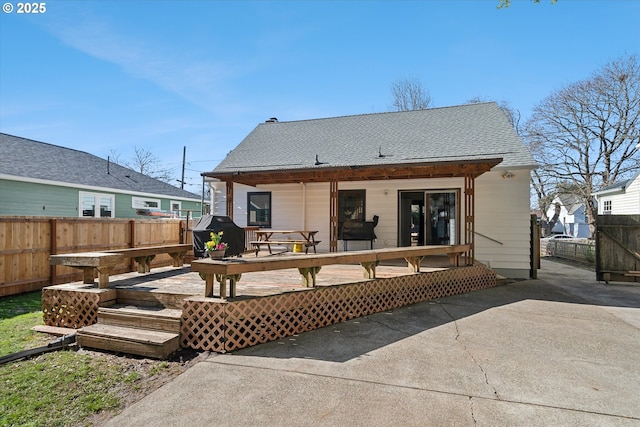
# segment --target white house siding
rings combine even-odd
[[[616,215],[640,214],[640,175],[635,178],[635,179],[625,190],[625,192],[620,194],[610,196],[609,198],[612,202],[611,207],[612,207],[611,214]]]
[[[640,175],[637,175],[633,181],[623,191],[622,189],[597,195],[598,207],[598,214],[604,214],[604,205],[606,201],[611,201],[611,210],[610,214],[615,215],[635,215],[640,214]]]
[[[528,278],[530,266],[530,221],[529,198],[530,191],[529,176],[529,170],[511,170],[516,176],[510,179],[503,179],[501,172],[492,172],[484,174],[475,181],[475,256],[477,260],[488,264],[499,273],[507,277],[516,278]]]
[[[501,243],[476,235],[476,259],[486,263],[501,274],[515,278],[527,278],[529,273],[530,240],[529,187],[529,170],[515,171],[516,176],[512,179],[503,179],[500,172],[488,172],[476,180],[475,217],[476,231]],[[317,250],[324,252],[329,252],[329,183],[308,183],[304,184],[288,184],[266,185],[255,188],[236,184],[234,188],[234,222],[240,226],[246,226],[246,209],[247,191],[270,191],[272,195],[272,229],[308,229],[319,230],[316,239],[322,241]],[[377,237],[373,248],[393,247],[397,246],[398,208],[399,191],[444,190],[456,190],[460,191],[458,226],[459,239],[463,239],[464,221],[464,178],[449,178],[444,179],[400,180],[356,182],[339,182],[339,190],[366,189],[366,220],[371,221],[374,215],[379,215],[379,222],[375,230]],[[369,242],[349,241],[349,250],[369,249]],[[217,200],[215,206],[222,207],[227,205]],[[343,247],[340,241],[337,250],[342,251]],[[221,210],[216,214],[226,214]]]

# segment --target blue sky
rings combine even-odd
[[[496,10],[497,0],[329,1],[295,1],[49,0],[43,14],[0,13],[0,131],[87,152],[103,157],[117,151],[122,159],[132,159],[134,146],[151,152],[180,179],[183,149],[186,145],[187,190],[199,192],[201,184],[200,172],[212,170],[257,124],[273,116],[282,121],[392,111],[391,82],[406,77],[418,79],[431,94],[433,107],[462,104],[475,97],[509,103],[526,121],[535,105],[563,86],[589,77],[600,66],[623,55],[640,53],[640,0],[560,0],[553,6],[549,0],[536,4],[528,0],[513,0],[511,8]],[[16,7],[18,1],[2,1]]]

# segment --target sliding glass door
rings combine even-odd
[[[459,190],[425,190],[421,191],[400,191],[399,203],[398,246],[427,245],[446,245],[457,244],[459,240],[459,226],[458,222],[459,212]]]

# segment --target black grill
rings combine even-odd
[[[370,241],[370,247],[373,248],[373,242],[376,238],[374,230],[378,223],[379,218],[376,214],[371,221],[364,222],[360,221],[345,221],[340,228],[338,239],[343,240],[345,252],[347,249],[347,241],[352,240]]]
[[[224,216],[204,215],[193,228],[193,235],[194,257],[205,257],[204,243],[210,240],[210,234],[212,231],[217,232],[223,231],[222,241],[228,244],[226,252],[226,256],[239,255],[245,251],[245,234],[243,229],[235,224],[229,216]]]

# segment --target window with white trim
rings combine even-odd
[[[161,200],[159,199],[146,198],[136,197],[132,197],[132,209],[141,209],[160,210],[161,206]]]
[[[170,200],[170,209],[173,215],[178,216],[182,215],[181,214],[181,202],[172,200],[171,202]]]
[[[610,200],[604,200],[603,203],[603,214],[605,215],[609,215],[611,214],[612,206],[612,201]]]
[[[79,194],[79,216],[82,217],[109,218],[115,218],[115,196],[112,194],[83,192],[81,192]]]

